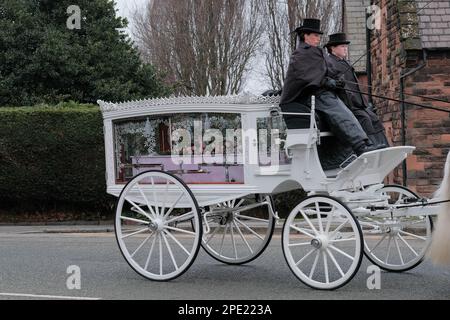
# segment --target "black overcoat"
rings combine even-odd
[[[303,42],[301,42],[296,50],[291,55],[280,104],[287,104],[295,101],[299,96],[311,93],[320,88],[321,84],[327,73],[327,63],[325,59],[325,54],[321,48],[311,46]]]
[[[344,102],[357,118],[364,130],[368,135],[372,143],[379,146],[390,146],[384,132],[384,126],[374,111],[369,108],[364,96],[360,93],[343,90],[337,90],[338,97]],[[362,92],[358,83],[358,79],[354,69],[347,60],[339,58],[331,53],[326,59],[328,68],[328,73],[332,78],[337,79],[341,78],[346,81],[345,88],[354,91]]]
[[[345,88],[354,91],[362,92],[358,84],[358,79],[355,70],[351,64],[347,60],[339,58],[331,53],[326,59],[328,66],[329,72],[328,70],[329,76],[335,79],[339,79],[341,78],[346,81]],[[366,109],[368,105],[365,99],[361,93],[357,93],[343,90],[339,90],[338,95],[341,99],[351,110],[362,109]]]

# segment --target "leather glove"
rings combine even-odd
[[[337,81],[331,78],[327,77],[322,81],[322,87],[324,87],[326,89],[333,90],[337,89]]]
[[[344,80],[340,79],[338,80],[336,80],[336,87],[342,89],[344,88],[346,84]]]
[[[368,102],[368,109],[374,113],[377,114],[377,110],[372,103]]]
[[[332,90],[341,89],[345,87],[345,83],[342,79],[336,80],[329,77],[326,77],[323,81],[322,86],[327,89]]]

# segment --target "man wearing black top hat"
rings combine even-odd
[[[367,135],[353,114],[339,98],[335,92],[342,83],[331,78],[332,74],[328,70],[325,52],[319,48],[320,38],[323,33],[320,29],[320,20],[314,19],[304,19],[303,25],[295,30],[299,40],[296,49],[291,56],[283,90],[280,105],[283,112],[301,112],[303,105],[310,106],[311,96],[316,95],[316,108],[330,127],[331,131],[339,138],[345,148],[349,146],[358,156],[365,152],[375,150]],[[299,128],[297,119],[292,116],[285,116],[285,120],[289,129]]]
[[[330,54],[327,60],[329,72],[333,78],[344,80],[345,85],[344,89],[338,90],[338,95],[342,101],[346,104],[356,117],[373,144],[378,148],[383,148],[389,146],[387,139],[384,132],[384,127],[376,114],[371,109],[362,94],[354,68],[347,60],[348,52],[348,46],[351,42],[347,40],[345,33],[338,33],[330,35],[329,41],[325,46]],[[349,88],[351,91],[344,90]]]

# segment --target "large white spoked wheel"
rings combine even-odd
[[[289,267],[301,282],[315,289],[330,290],[336,289],[348,283],[358,271],[362,260],[363,253],[363,241],[361,229],[355,217],[345,205],[336,199],[328,196],[310,196],[301,201],[291,212],[285,222],[282,235],[282,246],[284,255]]]
[[[252,195],[240,199],[236,199],[208,207],[204,215],[204,228],[202,246],[211,257],[223,263],[236,265],[250,262],[260,256],[270,242],[274,230],[275,220],[272,212],[273,208],[273,202],[270,196]]]
[[[432,220],[430,216],[422,216],[379,218],[375,216],[361,218],[360,221],[363,230],[365,242],[364,253],[370,261],[386,271],[401,272],[409,270],[420,264],[423,260],[431,242],[432,228]],[[401,186],[386,186],[381,189],[382,195],[390,195],[389,204],[396,204],[400,205],[405,203],[407,199],[418,199],[419,197],[413,192]]]
[[[189,188],[181,179],[168,173],[160,171],[148,171],[134,177],[123,189],[118,200],[116,209],[115,226],[116,238],[123,256],[131,267],[139,274],[149,279],[157,281],[165,281],[173,279],[181,275],[190,267],[198,253],[202,232],[199,209],[196,200]]]

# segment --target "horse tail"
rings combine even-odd
[[[436,226],[432,237],[432,241],[429,253],[429,256],[434,264],[445,265],[450,265],[450,202],[440,204]],[[444,177],[440,187],[435,194],[435,198],[442,200],[450,200],[450,151],[446,161],[444,172]]]

